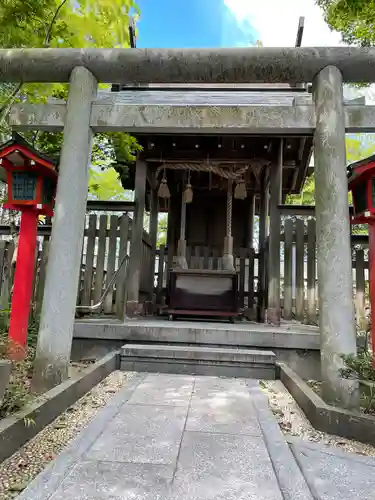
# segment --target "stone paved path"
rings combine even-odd
[[[19,500],[198,500],[313,500],[374,499],[375,460],[345,454],[296,441],[289,445],[282,434],[274,417],[268,408],[268,399],[261,391],[257,381],[240,379],[149,374],[139,374],[99,413],[95,419],[63,453],[20,495]],[[356,481],[362,485],[357,489]]]

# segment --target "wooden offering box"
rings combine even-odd
[[[170,273],[168,292],[168,311],[171,316],[185,315],[234,317],[238,315],[238,296],[237,273],[232,271],[218,270],[182,269],[173,269]]]

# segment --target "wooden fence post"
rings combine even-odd
[[[356,321],[357,325],[360,330],[366,330],[365,300],[365,269],[364,250],[360,249],[355,252],[355,265],[356,287],[356,295],[355,299],[356,311]]]
[[[291,320],[293,316],[292,314],[293,298],[292,278],[293,266],[293,223],[292,219],[286,219],[285,222],[284,232],[285,236],[284,245],[284,301],[283,316],[285,320]]]
[[[305,230],[304,221],[301,219],[297,219],[295,226],[296,232],[296,319],[302,322],[304,319],[304,296],[305,298],[304,289],[304,242]]]
[[[316,289],[316,225],[315,220],[308,220],[308,233],[307,256],[307,298],[308,302],[307,311],[307,319],[309,324],[316,324],[316,297],[315,293]]]
[[[117,243],[118,221],[118,216],[114,215],[111,215],[110,220],[109,242],[107,262],[106,279],[106,285],[107,287],[113,276],[115,272],[116,257]],[[113,286],[109,289],[104,301],[104,312],[109,314],[113,312]]]

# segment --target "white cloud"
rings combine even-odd
[[[266,47],[286,47],[295,45],[299,17],[304,15],[305,19],[302,47],[335,46],[342,45],[340,33],[332,32],[325,22],[320,8],[315,4],[315,0],[224,0],[224,4],[231,10],[238,23],[250,25],[259,33],[259,38]],[[364,94],[367,104],[375,104],[375,84],[370,87],[362,90],[344,87],[344,92],[347,98],[353,98]]]
[[[259,33],[259,37],[264,46],[274,47],[281,46],[294,46],[296,37],[299,17],[304,15],[305,19],[305,25],[302,43],[303,46],[335,46],[340,45],[340,35],[336,32],[331,32],[324,20],[320,8],[316,5],[314,0],[224,0],[225,5],[232,11],[238,22],[248,21]]]

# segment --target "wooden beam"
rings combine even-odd
[[[302,15],[299,19],[299,20],[296,39],[295,46],[296,47],[301,47],[304,28],[304,23],[305,19]]]
[[[135,207],[135,203],[131,201],[108,201],[92,200],[87,201],[87,210],[98,211],[103,211],[126,212],[124,213],[130,212],[134,212]]]
[[[303,216],[315,216],[315,206],[311,205],[279,205],[279,210],[282,216],[283,215],[288,215],[292,216],[296,215]],[[352,210],[354,210],[352,206],[349,206],[349,212],[351,215],[355,212]]]
[[[132,228],[130,254],[127,284],[127,296],[126,315],[130,317],[137,316],[141,312],[139,302],[139,294],[141,273],[142,253],[143,219],[145,207],[146,178],[147,168],[146,162],[137,159],[136,165],[135,186],[135,207]]]
[[[156,179],[155,172],[152,172],[150,200],[150,223],[149,232],[151,244],[150,270],[149,275],[149,289],[150,301],[153,301],[154,285],[155,266],[156,250],[157,241],[158,225],[158,199]]]
[[[259,250],[258,273],[258,292],[257,315],[257,321],[264,321],[266,296],[265,295],[266,286],[265,279],[266,274],[265,263],[266,240],[268,235],[268,220],[269,198],[269,187],[267,179],[267,173],[264,169],[261,178],[260,210],[259,221],[259,245],[258,243]]]
[[[280,231],[281,225],[280,212],[278,208],[281,201],[282,171],[283,155],[283,139],[280,139],[279,151],[277,163],[271,168],[270,175],[270,224],[269,247],[269,257],[268,261],[269,269],[269,277],[267,321],[272,324],[280,325]]]

